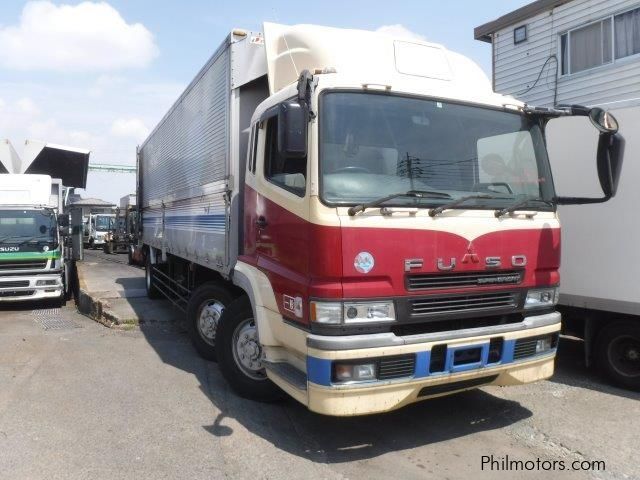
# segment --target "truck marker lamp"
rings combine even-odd
[[[338,383],[355,382],[372,381],[376,380],[376,363],[358,364],[350,364],[334,363],[333,376],[333,382]]]
[[[551,350],[553,343],[553,338],[552,336],[549,336],[538,339],[536,343],[536,349],[535,353],[537,354],[546,352],[547,351]]]
[[[341,325],[350,324],[348,325],[358,324],[384,322],[392,322],[396,320],[394,304],[393,301],[351,302],[330,302],[312,301],[310,307],[311,317],[311,321],[324,324]]]
[[[44,279],[46,280],[41,279],[36,281],[36,286],[47,286],[58,285],[58,280],[56,279]]]
[[[559,287],[553,287],[549,288],[528,290],[524,307],[526,309],[531,309],[548,307],[552,307],[558,303],[559,291]]]

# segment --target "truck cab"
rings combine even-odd
[[[107,234],[114,228],[116,219],[115,214],[103,214],[99,213],[97,214],[90,214],[88,223],[89,231],[87,242],[90,248],[95,249],[104,245]]]
[[[65,216],[59,216],[60,210],[57,195],[52,195],[52,191],[59,191],[60,184],[46,175],[35,175],[3,174],[0,178],[0,188],[5,198],[0,199],[0,301],[15,301],[48,299],[61,301],[65,294],[66,283],[62,240],[58,225],[66,225]]]
[[[143,245],[147,252],[146,281],[150,297],[162,293],[185,310],[194,344],[203,357],[218,360],[223,375],[239,394],[266,401],[278,395],[274,384],[315,412],[331,415],[356,415],[388,411],[419,400],[485,385],[517,385],[551,377],[562,317],[556,310],[560,277],[560,228],[544,136],[547,119],[569,115],[600,115],[572,108],[539,110],[492,92],[490,82],[475,63],[436,44],[403,40],[376,33],[305,25],[291,26],[265,24],[264,36],[235,30],[138,151]],[[605,188],[615,193],[620,139],[604,128],[599,163]],[[216,151],[228,132],[229,155],[202,157],[189,152]],[[192,126],[186,139],[172,127],[179,118]],[[234,64],[252,67],[224,77],[230,54]],[[184,107],[202,102],[204,115]],[[206,103],[227,93],[229,103]],[[220,88],[220,93],[206,91],[204,84]],[[178,153],[164,145],[184,145]]]

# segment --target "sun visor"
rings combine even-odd
[[[25,144],[21,169],[19,173],[32,174],[44,174],[49,175],[53,178],[60,178],[64,186],[69,187],[86,188],[87,177],[90,151],[88,150],[37,141],[27,140]]]

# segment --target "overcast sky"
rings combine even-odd
[[[20,154],[25,138],[91,149],[91,163],[135,164],[135,146],[143,140],[228,33],[235,27],[258,30],[263,20],[288,24],[312,23],[330,26],[375,30],[379,28],[440,43],[473,59],[490,75],[490,45],[473,40],[473,28],[528,3],[522,0],[378,1],[263,1],[116,0],[102,2],[1,0],[0,5],[0,138],[9,138]],[[135,190],[135,174],[90,173],[86,194],[114,202]]]

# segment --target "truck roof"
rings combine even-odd
[[[460,100],[502,105],[507,97],[494,93],[489,79],[479,66],[470,59],[439,44],[414,39],[398,38],[385,33],[310,25],[300,25],[288,26],[270,23],[264,23],[264,38],[270,91],[272,95],[298,79],[300,72],[306,69],[312,72],[318,70],[335,71],[340,81],[360,87],[368,85],[385,88],[391,91],[404,91]],[[509,104],[520,104],[520,102],[509,99]]]

